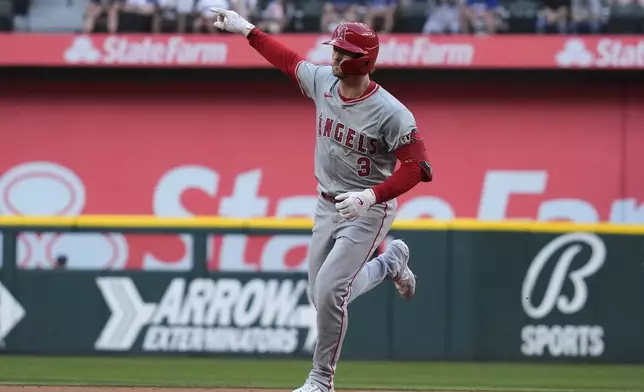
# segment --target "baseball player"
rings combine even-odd
[[[403,299],[410,299],[415,292],[416,278],[408,265],[409,249],[401,239],[392,241],[385,252],[368,261],[391,227],[397,207],[396,198],[419,183],[432,181],[432,171],[427,158],[423,140],[419,135],[412,113],[392,95],[369,78],[379,52],[379,42],[376,33],[365,24],[352,22],[339,25],[327,43],[333,47],[332,65],[318,66],[305,60],[231,10],[212,8],[217,17],[214,27],[246,36],[251,46],[272,64],[297,82],[303,94],[316,102],[316,115],[315,175],[318,182],[318,199],[308,256],[309,297],[317,312],[318,338],[313,357],[313,367],[303,385],[294,392],[333,392],[335,371],[347,327],[347,305],[388,278],[392,280]],[[400,168],[395,170],[397,161],[401,162]]]

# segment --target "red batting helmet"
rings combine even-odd
[[[371,72],[375,65],[379,50],[379,41],[376,32],[366,24],[355,22],[345,22],[336,27],[332,35],[332,39],[322,44],[334,46],[349,52],[362,55],[359,58],[344,60],[340,65],[341,70],[346,74],[355,75],[365,75]]]

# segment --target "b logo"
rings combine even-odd
[[[604,263],[606,256],[606,247],[602,240],[592,233],[570,233],[558,237],[545,246],[535,257],[529,267],[523,282],[522,291],[522,302],[523,308],[527,315],[534,319],[540,319],[549,314],[556,306],[559,311],[565,314],[572,314],[581,310],[587,301],[588,293],[586,279],[598,271]],[[565,247],[567,247],[560,256],[550,278],[542,302],[537,306],[532,305],[531,296],[538,278],[545,265],[556,251]],[[581,242],[591,247],[591,256],[583,266],[577,270],[569,271],[572,262],[582,249],[582,245],[572,243]],[[570,279],[574,289],[571,299],[561,293],[566,279]]]

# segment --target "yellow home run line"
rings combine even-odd
[[[150,215],[86,215],[75,217],[44,216],[40,217],[10,216],[0,216],[0,229],[17,228],[27,226],[33,228],[104,228],[155,229],[163,228],[180,229],[276,229],[310,230],[312,226],[312,220],[307,218],[280,218],[270,217],[245,219],[210,216],[187,217],[181,218],[163,218]],[[405,219],[397,219],[393,224],[392,228],[396,230],[445,230],[468,231],[501,231],[524,232],[571,232],[578,231],[611,234],[644,234],[644,225],[615,224],[609,223],[583,223],[557,222],[519,221],[508,220],[504,221],[484,221],[473,219],[438,220],[428,219],[409,220]]]

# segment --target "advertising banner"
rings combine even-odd
[[[297,356],[310,357],[317,337],[315,310],[308,299],[306,274],[220,274],[201,277],[191,273],[102,274],[88,271],[19,271],[13,278],[10,289],[0,282],[0,352],[16,353],[85,355],[89,354],[168,355]],[[352,309],[354,330],[348,335],[352,338],[343,351],[345,356],[357,358],[385,358],[388,354],[388,303],[393,294],[392,286],[377,289]]]
[[[640,36],[547,36],[523,35],[482,37],[472,36],[435,36],[412,34],[382,35],[378,63],[378,68],[478,68],[521,69],[530,68],[553,69],[561,68],[618,70],[644,68],[644,38]],[[252,49],[244,37],[229,35],[174,35],[120,34],[116,35],[32,34],[0,34],[0,65],[25,66],[190,67],[265,68],[272,66]],[[276,36],[282,43],[312,62],[322,64],[331,62],[331,48],[322,44],[329,36],[314,34],[284,34]]]
[[[392,283],[387,280],[349,306],[350,326],[342,357],[358,359],[619,362],[644,362],[644,269],[644,235],[585,232],[473,231],[459,230],[397,231],[396,236],[405,239],[412,250],[410,262],[420,282],[412,302],[400,299]],[[141,272],[13,270],[0,285],[0,351],[13,353],[66,354],[187,355],[310,356],[317,334],[314,307],[308,302],[306,273],[253,273]]]
[[[236,217],[312,217],[316,202],[313,154],[316,122],[312,102],[300,94],[296,85],[230,83],[194,90],[189,87],[140,84],[84,85],[65,84],[40,86],[33,92],[23,84],[0,107],[1,127],[12,132],[12,138],[0,147],[0,215],[148,214],[163,217],[205,215]],[[483,220],[524,219],[544,221],[563,220],[585,222],[644,223],[643,131],[644,111],[640,91],[623,91],[617,88],[564,90],[553,87],[519,91],[472,85],[465,93],[452,86],[427,85],[424,92],[394,85],[389,88],[412,110],[425,141],[435,175],[432,183],[422,183],[399,199],[398,218],[473,218]],[[24,269],[51,269],[59,256],[67,257],[67,269],[188,271],[191,267],[191,235],[148,236],[143,234],[25,233],[20,237],[18,267]],[[231,272],[303,272],[308,235],[268,236],[223,235],[210,237],[208,270]],[[281,91],[279,99],[264,98],[277,88]]]
[[[52,353],[107,353],[111,352],[132,353],[250,354],[293,355],[311,353],[317,332],[314,309],[308,302],[306,276],[301,274],[285,275],[261,275],[197,277],[188,275],[167,274],[125,275],[103,275],[79,272],[34,272],[20,272],[14,282],[15,303],[25,309],[24,316],[10,327],[16,328],[4,350],[10,351]],[[13,311],[6,305],[2,305],[9,312]]]
[[[453,298],[450,306],[454,309],[463,305],[469,310],[461,314],[455,311],[451,324],[468,337],[465,344],[454,340],[455,356],[464,358],[502,360],[582,360],[616,362],[644,360],[644,289],[644,267],[644,236],[614,235],[581,232],[538,234],[491,232],[455,232],[455,243],[470,243],[454,260],[457,275],[450,288]],[[473,321],[467,327],[459,323],[467,316]]]

